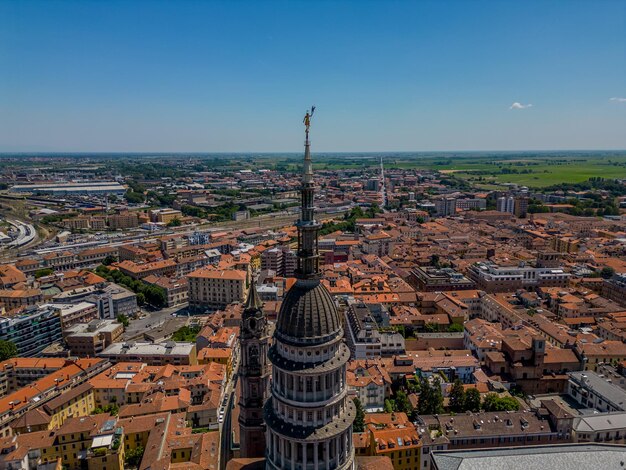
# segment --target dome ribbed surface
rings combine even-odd
[[[282,340],[306,343],[314,343],[318,340],[324,340],[342,330],[338,312],[334,302],[326,287],[317,280],[308,280],[298,279],[285,296],[278,317],[276,331],[280,336]]]

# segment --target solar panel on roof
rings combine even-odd
[[[113,429],[114,429],[116,422],[115,420],[109,420],[105,422],[103,427],[102,430],[105,431],[109,431]]]

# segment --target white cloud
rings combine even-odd
[[[610,101],[622,102],[626,102],[626,98],[620,97],[612,97],[611,99],[610,97]]]
[[[523,104],[519,102],[514,102],[510,107],[509,109],[524,109],[532,107],[533,105],[529,103],[530,104]]]

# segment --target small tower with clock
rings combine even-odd
[[[265,453],[265,426],[263,418],[263,407],[269,395],[269,380],[271,373],[271,367],[267,357],[270,340],[270,335],[267,320],[262,308],[262,303],[259,299],[254,281],[252,281],[242,316],[240,335],[240,357],[239,376],[241,393],[239,399],[240,412],[239,417],[241,458],[263,457]]]

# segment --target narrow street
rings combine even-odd
[[[224,398],[218,409],[218,417],[221,410],[224,410],[224,417],[223,422],[219,424],[220,440],[220,470],[224,470],[228,461],[231,457],[230,453],[232,437],[231,429],[233,424],[232,421],[232,414],[233,407],[237,398],[235,393],[238,376],[238,364],[234,364],[233,371],[231,378],[226,385],[224,393]]]

